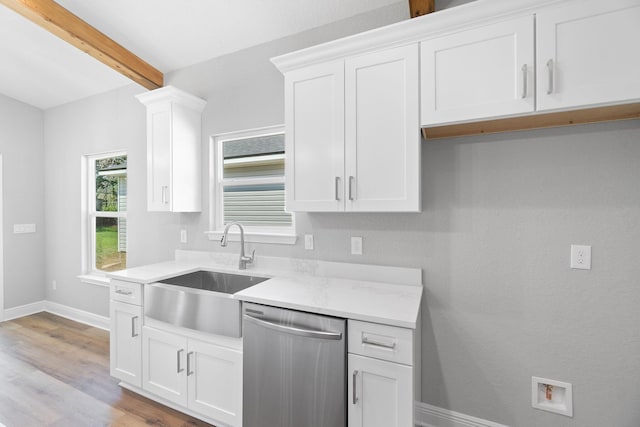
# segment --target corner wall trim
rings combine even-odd
[[[105,330],[109,330],[110,325],[110,321],[109,317],[102,316],[65,305],[49,301],[44,300],[4,310],[4,321],[11,320],[45,311],[65,318],[85,324]]]
[[[415,409],[415,420],[416,426],[427,427],[510,427],[505,425],[482,419],[442,408],[421,402],[416,402]]]

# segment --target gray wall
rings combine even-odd
[[[43,182],[45,178],[43,156],[43,116],[41,111],[36,108],[7,97],[0,94],[0,152],[3,156],[4,200],[4,220],[3,224],[4,244],[4,308],[12,308],[44,299],[44,290],[42,286],[44,274],[44,205]],[[36,224],[36,234],[13,234],[13,224]]]
[[[296,246],[252,245],[257,254],[416,267],[423,268],[425,295],[423,302],[423,400],[428,403],[512,426],[526,427],[601,426],[637,427],[640,423],[640,330],[640,287],[640,264],[633,250],[640,238],[640,120],[614,123],[423,142],[423,212],[419,214],[298,214],[298,234],[314,233],[316,251],[304,251],[301,241]],[[130,222],[129,259],[132,266],[171,258],[174,248],[235,252],[238,246],[223,249],[202,234],[208,227],[208,194],[203,194],[205,210],[200,214],[158,214],[145,212],[144,109],[133,98],[139,90],[130,87],[45,112],[47,172],[47,298],[106,316],[108,308],[106,289],[78,283],[80,213],[72,206],[79,206],[80,155],[126,147],[130,156]],[[272,56],[354,32],[405,18],[405,8],[391,7],[385,10],[219,58],[169,74],[166,81],[209,100],[203,116],[203,182],[208,180],[208,140],[212,134],[278,124],[283,122],[283,78],[267,60]],[[574,383],[574,419],[533,410],[530,406],[530,383],[532,375]],[[569,270],[569,247],[572,243],[593,245],[593,270],[587,271]],[[364,256],[349,255],[350,235],[364,236]],[[189,229],[190,244],[179,245],[179,228]],[[56,188],[69,191],[59,203]],[[57,278],[58,291],[51,291],[49,283]]]

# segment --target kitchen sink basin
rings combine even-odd
[[[214,334],[235,337],[241,337],[241,301],[234,299],[232,294],[269,279],[264,277],[242,275],[202,270],[162,280],[144,287],[144,311],[146,317],[168,323],[177,326]]]
[[[224,293],[227,294],[233,294],[268,279],[263,277],[250,276],[203,270],[166,279],[159,282],[162,283],[191,288]]]

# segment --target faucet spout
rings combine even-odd
[[[226,247],[228,242],[228,233],[230,228],[235,225],[239,228],[240,232],[240,249],[239,270],[245,270],[248,263],[252,263],[254,259],[255,249],[252,253],[250,257],[245,255],[244,239],[244,231],[243,226],[237,222],[233,222],[226,225],[220,243],[222,247]]]

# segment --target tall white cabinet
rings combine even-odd
[[[420,210],[420,162],[418,45],[414,44],[297,68],[285,73],[286,178],[287,208],[292,211],[334,211],[387,212]]]
[[[171,86],[168,86],[136,96],[147,107],[147,207],[149,211],[178,212],[201,212],[201,184],[202,180],[201,167],[201,113],[207,103],[203,100]]]

